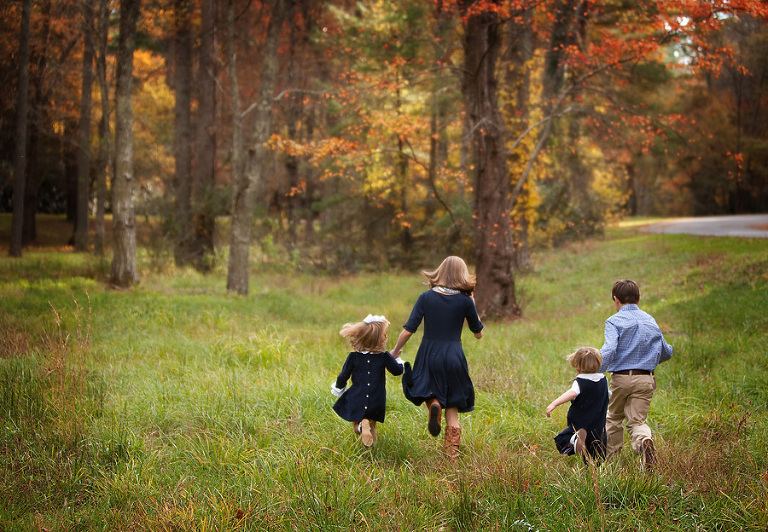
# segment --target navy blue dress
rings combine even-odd
[[[456,408],[461,412],[468,412],[474,409],[475,393],[461,341],[462,328],[465,320],[473,333],[480,332],[483,328],[472,298],[462,293],[451,295],[442,294],[430,289],[420,295],[404,328],[413,334],[424,320],[424,333],[410,372],[406,366],[406,375],[403,381],[403,390],[407,399],[418,405],[434,396],[444,408]]]
[[[582,428],[586,430],[586,446],[588,454],[595,459],[604,459],[607,445],[605,428],[607,407],[609,399],[607,380],[603,378],[596,382],[585,378],[577,377],[580,393],[572,402],[567,414],[567,428],[562,431],[554,438],[558,451],[562,454],[570,455],[575,453],[573,446],[569,442],[574,433]]]
[[[348,421],[355,422],[367,419],[383,423],[386,410],[386,392],[385,369],[394,375],[401,375],[404,371],[402,365],[393,358],[389,352],[370,353],[350,352],[336,382],[336,388],[344,388],[351,377],[352,385],[334,404],[333,408],[339,416]]]

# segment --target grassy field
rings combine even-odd
[[[476,411],[463,416],[463,456],[454,464],[441,457],[441,441],[428,436],[425,413],[402,398],[399,378],[388,377],[388,413],[375,448],[366,449],[331,409],[330,387],[349,350],[337,330],[369,313],[384,314],[392,321],[392,343],[424,284],[418,272],[322,278],[291,270],[278,274],[254,266],[249,297],[226,295],[224,269],[204,277],[190,270],[155,269],[156,256],[140,253],[142,283],[133,290],[113,291],[104,286],[109,263],[92,256],[53,249],[27,251],[20,260],[0,256],[0,531],[45,530],[389,530],[418,531],[520,530],[525,531],[768,530],[768,241],[646,234],[630,224],[599,239],[535,255],[536,271],[518,279],[525,317],[513,322],[486,321],[485,337],[478,342],[465,332],[465,347],[477,393]],[[648,476],[627,447],[620,461],[595,469],[556,453],[552,438],[565,424],[565,405],[547,419],[544,407],[569,386],[573,373],[563,358],[580,345],[602,346],[603,321],[613,312],[610,284],[620,277],[632,277],[641,285],[641,307],[655,315],[676,354],[658,369],[659,388],[649,416],[661,458],[657,474]],[[417,333],[403,355],[412,361],[420,337]]]

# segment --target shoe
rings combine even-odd
[[[439,402],[435,399],[433,399],[429,406],[429,412],[428,429],[431,435],[436,437],[440,434],[441,430],[441,406]]]
[[[367,447],[371,447],[374,442],[374,435],[372,431],[371,422],[365,418],[361,423],[361,435],[362,443]]]
[[[657,457],[655,447],[653,443],[652,439],[648,438],[642,442],[642,457],[644,464],[646,472],[653,472],[657,464]]]
[[[447,426],[445,433],[444,450],[447,456],[452,459],[456,459],[459,455],[461,432],[461,427]]]
[[[587,457],[586,434],[586,430],[582,428],[576,432],[576,441],[574,445],[574,450],[575,454],[583,457]]]

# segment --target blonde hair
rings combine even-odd
[[[594,373],[598,372],[602,364],[603,358],[601,353],[596,349],[592,347],[582,347],[567,357],[568,362],[581,373]]]
[[[422,271],[427,279],[430,289],[439,286],[460,291],[470,295],[473,293],[476,283],[476,277],[470,273],[464,260],[457,256],[447,256],[435,271]]]
[[[386,350],[387,333],[390,322],[384,318],[384,321],[374,321],[367,323],[364,321],[353,323],[348,323],[343,326],[339,333],[343,337],[348,340],[352,348],[359,351],[381,352]]]

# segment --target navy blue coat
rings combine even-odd
[[[344,388],[351,377],[352,385],[336,402],[332,407],[339,416],[348,421],[355,422],[367,419],[380,422],[384,421],[386,409],[386,392],[385,369],[394,375],[401,375],[403,371],[403,366],[393,358],[390,352],[370,353],[350,352],[336,382],[336,388]]]

